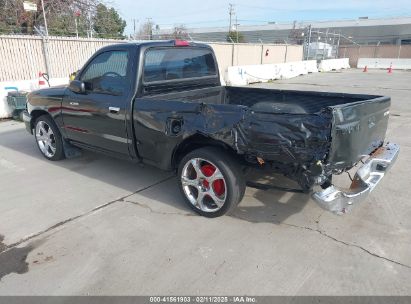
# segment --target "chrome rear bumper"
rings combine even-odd
[[[374,152],[357,171],[348,191],[343,191],[333,185],[321,191],[312,193],[314,200],[323,208],[337,214],[341,214],[349,212],[355,204],[365,199],[370,192],[374,189],[397,159],[400,149],[398,145],[393,143],[388,143],[381,147]]]

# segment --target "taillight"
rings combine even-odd
[[[189,42],[184,40],[180,40],[176,39],[175,42],[175,46],[189,46]]]

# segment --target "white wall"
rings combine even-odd
[[[330,59],[322,60],[319,65],[318,70],[321,72],[326,72],[330,71],[335,70],[347,69],[350,68],[349,62],[349,58],[340,58],[338,59]]]
[[[386,58],[359,58],[358,61],[357,68],[363,68],[366,66],[370,69],[388,69],[391,65],[393,69],[405,69],[403,70],[411,69],[411,59]]]
[[[308,61],[302,61],[274,64],[252,65],[248,65],[228,67],[225,77],[226,83],[230,85],[246,85],[250,83],[261,82],[267,82],[272,80],[293,78],[300,75],[304,75],[309,73],[318,72],[317,65],[315,60],[310,60]]]

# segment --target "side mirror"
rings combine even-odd
[[[84,82],[78,80],[74,80],[70,82],[69,87],[70,90],[75,93],[84,94],[85,92],[85,86]]]

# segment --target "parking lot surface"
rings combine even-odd
[[[320,73],[254,86],[286,89],[381,94],[393,97],[387,139],[401,145],[400,155],[395,165],[371,195],[350,214],[338,216],[323,211],[306,195],[273,190],[265,191],[248,188],[245,196],[233,215],[212,219],[207,219],[196,215],[185,206],[173,174],[84,151],[82,157],[56,162],[49,162],[41,156],[32,137],[26,132],[22,123],[11,121],[0,122],[0,295],[238,295],[411,295],[411,177],[411,72],[371,71],[365,74],[358,70],[348,70],[343,72]]]

